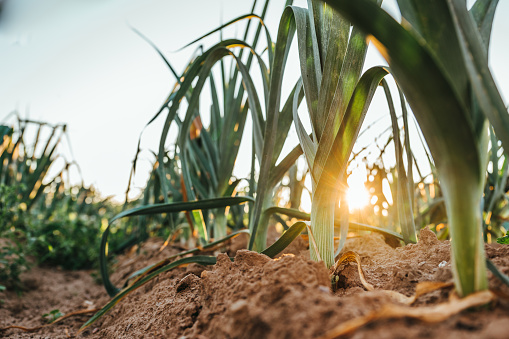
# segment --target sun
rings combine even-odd
[[[347,199],[349,206],[350,211],[358,210],[362,209],[368,205],[370,201],[370,196],[364,185],[365,181],[365,177],[361,171],[355,171],[348,177],[348,186]]]
[[[347,180],[348,185],[347,198],[350,212],[353,212],[361,210],[370,205],[372,197],[369,193],[365,186],[366,178],[366,169],[360,166],[355,168],[349,176]],[[311,212],[312,198],[310,194],[310,190],[304,190],[301,199],[301,203],[300,207],[304,212],[309,213]],[[311,187],[311,179],[308,175],[305,180],[305,187]]]

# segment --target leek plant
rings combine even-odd
[[[490,150],[489,155],[491,168],[488,168],[488,174],[486,184],[484,188],[483,206],[484,206],[483,224],[484,228],[484,240],[489,242],[493,239],[499,238],[505,234],[509,228],[509,222],[506,220],[509,206],[508,204],[509,200],[507,194],[507,181],[509,173],[509,164],[506,157],[492,128],[490,128]]]
[[[66,125],[52,125],[45,122],[23,119],[16,115],[17,125],[14,129],[7,126],[0,126],[0,136],[2,140],[0,147],[0,184],[15,187],[16,193],[26,205],[27,210],[30,210],[43,195],[44,189],[50,185],[72,164],[65,161],[59,173],[52,178],[47,177],[49,169],[60,156],[57,151],[62,139],[66,134]]]
[[[366,37],[355,27],[351,30],[351,24],[328,6],[316,1],[309,1],[308,9],[291,6],[285,9],[280,22],[274,60],[285,60],[295,32],[297,36],[301,73],[301,79],[295,89],[292,111],[293,119],[312,179],[312,198],[310,250],[312,259],[323,260],[327,267],[334,265],[334,219],[340,195],[344,193],[346,179],[344,175],[350,154],[371,100],[378,85],[388,71],[381,67],[371,68],[361,76],[367,49]],[[306,132],[297,112],[300,102],[299,97],[303,91],[305,97],[312,127],[311,136]],[[343,200],[341,218],[341,239],[343,243],[348,229],[348,208]],[[273,109],[277,128],[279,93],[269,93],[269,109]],[[271,74],[272,90],[276,90],[282,75],[280,69],[274,69]],[[415,230],[404,232],[405,240],[415,239]],[[263,149],[269,151],[263,155],[272,158],[271,144],[266,142]],[[257,212],[263,208],[255,205],[255,212],[253,234],[257,229]],[[255,241],[262,241],[257,233]],[[259,178],[262,183],[263,167]],[[314,236],[316,248],[312,240]],[[273,118],[268,113],[268,119]]]
[[[488,118],[504,148],[509,147],[509,116],[488,68],[488,49],[492,23],[498,0],[477,0],[469,12],[463,0],[436,0],[424,2],[416,0],[397,0],[404,21],[400,24],[369,0],[348,1],[344,0],[328,0],[327,3],[369,34],[389,64],[396,80],[403,90],[411,106],[431,152],[439,177],[444,196],[452,244],[453,271],[456,289],[460,296],[464,296],[487,288],[486,267],[482,233],[482,213],[481,202],[488,159]]]
[[[231,197],[234,193],[239,180],[231,180],[233,168],[238,153],[248,111],[251,113],[254,129],[253,158],[255,153],[265,173],[270,173],[271,179],[262,182],[261,177],[257,186],[254,181],[254,160],[252,164],[250,195],[254,192],[256,185],[257,199],[265,195],[260,193],[260,187],[266,188],[277,183],[302,152],[298,146],[276,167],[272,155],[276,160],[281,151],[290,126],[280,130],[276,136],[270,112],[266,112],[267,122],[264,117],[262,106],[249,71],[252,62],[255,58],[261,75],[265,100],[265,111],[270,109],[268,93],[272,93],[274,73],[279,68],[273,65],[284,64],[285,60],[275,60],[271,37],[268,31],[263,25],[262,18],[252,13],[235,19],[198,39],[194,42],[242,19],[257,19],[260,23],[253,46],[240,39],[226,39],[216,44],[193,59],[181,77],[177,77],[178,83],[164,104],[151,122],[164,111],[168,111],[161,136],[156,168],[158,191],[162,192],[163,203],[143,205],[135,209],[125,211],[111,220],[103,235],[101,246],[101,272],[106,289],[110,295],[114,295],[119,291],[110,281],[106,263],[108,237],[111,225],[118,218],[137,215],[145,216],[163,213],[169,214],[181,211],[189,212],[190,225],[195,227],[201,241],[206,244],[209,238],[209,230],[213,229],[213,235],[216,240],[226,239],[226,210],[229,206],[254,200],[250,197]],[[199,100],[207,80],[211,84],[212,104],[210,115],[211,124],[207,130],[201,126]],[[175,178],[175,173],[166,172],[168,160],[176,161],[181,175],[180,193],[182,197],[182,202],[172,201],[168,194]],[[268,46],[268,59],[273,68],[267,68],[263,59],[254,49],[260,33],[264,31]],[[178,125],[179,131],[174,154],[169,154],[165,147],[171,125],[174,121]],[[221,78],[223,82],[223,110],[220,109],[218,95],[212,69],[217,64],[221,66]],[[291,105],[293,98],[293,91],[281,113],[283,119],[291,121]],[[232,57],[234,65],[233,72],[228,78],[224,70],[223,61],[224,57]],[[239,47],[250,52],[246,63],[242,59],[242,53],[236,54],[233,49]],[[184,99],[188,104],[182,121],[177,113]],[[206,210],[214,211],[213,224],[206,226]],[[269,139],[271,143],[271,155],[268,159],[265,155],[267,144]],[[242,85],[237,89],[235,83],[242,80]],[[271,130],[271,136],[267,137],[266,130]],[[279,78],[279,92],[281,87]]]
[[[193,143],[186,134],[196,116],[195,109],[204,84],[208,77],[212,90],[211,125],[208,131],[201,129],[204,136],[203,141],[208,146],[203,149],[211,153],[212,163],[214,163],[214,156],[219,157],[216,161],[219,167],[213,171],[202,171],[208,173],[217,172],[218,182],[210,197],[225,196],[232,193],[239,180],[230,182],[235,159],[239,150],[242,134],[248,111],[253,122],[251,174],[249,189],[249,196],[257,195],[254,208],[250,210],[250,227],[251,233],[250,248],[260,251],[265,249],[269,214],[263,212],[272,206],[275,188],[284,175],[302,153],[299,144],[277,164],[292,122],[292,107],[296,87],[294,87],[280,111],[279,102],[281,98],[282,78],[289,50],[278,50],[279,44],[273,45],[269,32],[263,25],[262,17],[251,14],[237,18],[195,40],[192,44],[207,36],[243,19],[256,19],[261,20],[252,46],[241,40],[225,40],[209,49],[194,61],[183,76],[184,80],[172,101],[161,141],[165,140],[168,132],[168,120],[176,118],[174,107],[178,107],[178,101],[185,92],[180,92],[192,83],[193,79],[198,78],[198,83],[192,88],[192,95],[188,98],[189,106],[181,127],[178,142],[185,188],[190,196],[194,195],[193,189],[197,191],[199,197],[207,197],[187,172],[189,158],[185,149]],[[221,69],[223,84],[223,110],[219,107],[214,78],[211,72],[212,65],[221,62]],[[253,59],[257,60],[264,90],[258,92],[254,85],[249,72]],[[263,28],[267,42],[268,65],[254,49]],[[226,235],[226,224],[224,219],[224,210],[216,210],[215,238]],[[224,56],[233,56],[235,67],[228,82],[222,65]],[[255,161],[259,161],[260,173],[257,181],[255,180]],[[243,49],[250,52],[246,63],[241,60]],[[238,57],[227,48],[242,47]],[[235,85],[240,78],[243,86],[236,90]],[[296,100],[301,101],[304,94],[299,94]],[[202,161],[203,165],[208,166],[207,161]],[[260,98],[265,99],[262,106]]]
[[[233,20],[213,32],[217,31],[242,19],[258,19],[259,23],[252,46],[243,41],[248,37],[249,24],[242,40],[233,39],[222,41],[206,51],[192,62],[181,78],[185,80],[180,83],[174,97],[165,104],[169,110],[161,138],[159,153],[159,162],[162,163],[162,157],[165,153],[164,147],[171,122],[178,119],[177,112],[182,98],[186,97],[189,105],[183,120],[179,125],[178,147],[175,155],[179,157],[183,180],[182,191],[188,200],[192,201],[199,197],[204,199],[233,196],[240,180],[231,180],[233,169],[240,147],[240,143],[249,111],[251,112],[253,120],[259,121],[261,116],[261,106],[249,70],[254,58],[258,61],[263,83],[267,85],[268,71],[263,60],[255,51],[261,32],[265,31],[269,52],[269,60],[272,55],[271,38],[262,21],[270,2],[266,1],[261,18],[255,15],[247,15]],[[211,124],[208,130],[201,127],[198,104],[206,80],[210,83],[212,103],[210,110],[210,118]],[[209,229],[217,240],[226,236],[227,212],[223,207],[212,212],[213,218]],[[201,238],[206,241],[209,237],[205,223],[207,216],[195,211],[191,218]],[[211,69],[217,62],[221,67],[222,88],[218,89]],[[223,58],[231,56],[233,60],[231,75],[226,74]],[[163,173],[163,168],[159,166],[162,190],[165,191],[167,173]],[[251,51],[245,63],[242,59],[245,49]],[[232,52],[232,47],[242,47],[238,55]],[[219,106],[220,101],[218,95],[223,92],[223,108]],[[196,135],[189,134],[194,127]],[[242,85],[237,89],[236,84],[241,81]],[[250,195],[255,190],[252,183]],[[254,176],[254,162],[251,169]],[[193,42],[200,40],[211,32]],[[191,84],[197,79],[196,85]]]
[[[406,102],[402,93],[399,93],[401,102],[402,112],[405,131],[405,145],[407,157],[408,169],[408,176],[404,166],[403,155],[403,146],[400,140],[400,134],[397,117],[389,88],[385,79],[381,82],[387,99],[391,118],[396,159],[396,165],[397,179],[393,180],[395,181],[394,189],[396,198],[392,200],[397,203],[398,219],[404,232],[402,233],[406,235],[409,229],[415,231],[415,224],[413,210],[414,201],[413,194],[414,190],[412,164],[413,160],[411,154],[408,123],[406,106]],[[413,233],[412,241],[415,241],[415,233]]]
[[[215,32],[244,19],[249,19],[244,35],[243,40],[232,39],[223,41],[209,49],[192,58],[182,75],[179,77],[169,62],[152,42],[135,30],[141,36],[154,47],[173,73],[177,80],[173,90],[159,111],[147,125],[151,124],[163,111],[168,110],[160,141],[160,145],[153,174],[145,192],[144,206],[150,201],[146,194],[153,194],[153,203],[165,203],[232,196],[236,194],[237,186],[241,180],[233,178],[233,171],[251,104],[259,105],[258,97],[247,100],[246,95],[246,85],[236,86],[242,81],[250,83],[248,93],[254,90],[251,79],[243,80],[242,76],[247,75],[255,56],[258,62],[263,61],[254,51],[262,32],[266,33],[267,42],[271,45],[270,35],[263,25],[263,19],[270,3],[266,0],[261,16],[250,14],[235,19],[215,30],[197,39],[185,47],[197,42]],[[188,225],[199,233],[200,238],[205,242],[211,237],[218,239],[226,237],[228,207],[207,211],[196,211],[187,213]],[[212,103],[209,114],[210,126],[204,129],[201,122],[204,112],[199,106],[199,99],[203,94],[204,84],[208,80],[210,87],[210,95]],[[166,145],[172,123],[176,124],[179,130],[176,143],[171,153],[166,149]],[[252,45],[245,43],[252,21],[259,22]],[[178,114],[181,100],[186,100],[189,106],[182,121]],[[252,161],[252,176],[249,193],[252,197],[255,189],[254,172],[254,162]],[[215,79],[212,67],[217,63],[220,67],[220,83]],[[265,80],[268,76],[265,65],[261,64],[260,69]],[[223,59],[227,56],[232,56],[232,63],[228,67]],[[253,50],[247,57],[247,61],[243,61],[244,49]],[[140,150],[139,145],[133,165],[133,175]],[[238,53],[233,53],[233,47],[241,47]],[[240,69],[237,63],[243,64]],[[196,85],[191,82],[198,80]],[[252,11],[256,4],[254,0]]]

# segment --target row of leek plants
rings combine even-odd
[[[315,201],[334,201],[330,208],[335,208],[337,199],[326,196],[329,192],[335,196],[339,176],[336,169],[342,166],[341,174],[345,171],[350,152],[374,91],[387,71],[380,67],[371,69],[359,80],[366,49],[364,36],[355,28],[349,43],[339,42],[341,37],[349,37],[350,25],[330,10],[314,18],[313,12],[289,5],[282,15],[276,43],[273,43],[262,17],[252,14],[239,17],[198,39],[193,43],[242,19],[254,19],[260,23],[252,46],[240,39],[225,39],[198,55],[189,64],[161,109],[151,121],[155,120],[162,112],[167,112],[160,143],[155,172],[162,203],[145,205],[122,213],[110,221],[110,225],[119,218],[138,215],[145,216],[161,213],[169,214],[184,211],[189,212],[188,219],[203,247],[208,244],[212,234],[216,241],[226,238],[226,210],[230,206],[251,201],[254,191],[256,195],[253,208],[249,213],[250,250],[265,251],[267,226],[271,214],[280,213],[303,219],[310,218],[296,209],[273,209],[274,189],[304,150],[309,159],[309,151],[298,144],[277,164],[293,120],[297,125],[297,130],[303,133],[294,113],[304,97],[314,110],[320,94],[329,105],[320,108],[320,122],[316,121],[312,136],[319,131],[322,139],[320,150],[311,156],[317,157],[316,166],[310,166],[318,193],[313,195]],[[308,97],[307,81],[298,81],[281,108],[282,84],[291,44],[296,31],[299,50],[304,50],[311,57],[316,57],[310,70],[305,69],[305,60],[301,55],[301,69],[314,79],[313,90],[317,89],[319,79],[314,76],[323,73],[316,37],[310,38],[309,31],[311,22],[323,25],[320,51],[325,53],[327,44],[330,44],[329,60],[323,59],[324,67],[323,91],[314,93],[313,104]],[[253,151],[249,196],[233,196],[238,180],[231,180],[233,167],[238,154],[246,117],[250,111],[253,124]],[[329,210],[326,221],[316,221],[319,204],[315,204],[311,217],[311,225],[328,224],[327,233],[316,231],[324,226],[313,227],[311,232],[332,245],[325,249],[327,256],[320,253],[322,245],[314,252],[330,266],[334,257],[334,224],[342,225],[343,242],[349,225],[346,212],[337,220]],[[203,128],[201,124],[199,100],[207,80],[211,86],[212,103],[209,128]],[[110,281],[106,261],[109,226],[104,233],[101,248],[101,273],[108,293],[113,296],[120,291]],[[169,193],[176,173],[168,173],[166,164],[177,160],[180,178],[179,192],[183,201],[171,200]],[[165,149],[172,122],[176,124],[179,130],[173,155]],[[254,58],[257,64],[263,87],[263,91],[256,91],[249,69]],[[262,31],[266,35],[268,64],[254,48]],[[222,90],[217,90],[212,69],[216,64],[221,67]],[[226,56],[233,59],[233,73],[227,77],[223,61]],[[188,105],[181,121],[178,113],[183,99]],[[254,176],[255,160],[260,166],[258,181]],[[246,63],[242,58],[241,51],[249,51]],[[363,225],[364,229],[384,231],[375,227]],[[217,96],[222,92],[222,111]],[[335,57],[341,49],[347,56]],[[334,149],[334,156],[328,157],[326,153]],[[336,127],[331,130],[321,128],[328,125]],[[319,8],[319,3],[313,1],[312,6]],[[240,53],[236,54],[233,49],[240,47]],[[238,82],[243,84],[238,88],[234,85]],[[296,223],[298,230],[303,223]],[[412,239],[412,232],[405,238]],[[387,233],[398,238],[399,234]],[[341,31],[335,32],[338,24]],[[208,211],[212,211],[210,219]]]
[[[355,17],[362,11],[355,5],[337,1],[330,6],[318,1],[311,0],[307,9],[291,6],[286,7],[281,18],[276,43],[272,42],[269,32],[263,24],[263,16],[251,14],[238,18],[205,35],[209,35],[244,19],[258,20],[259,24],[254,43],[250,45],[241,39],[225,39],[193,58],[164,104],[151,122],[167,110],[154,172],[154,193],[162,203],[146,204],[117,215],[110,223],[125,217],[188,212],[188,223],[195,229],[203,250],[215,246],[235,235],[226,235],[226,211],[229,206],[255,201],[249,212],[249,248],[273,256],[307,227],[306,223],[296,222],[275,245],[265,249],[268,220],[274,212],[310,221],[309,236],[312,259],[324,261],[327,267],[333,266],[335,257],[341,249],[350,226],[347,202],[343,199],[340,210],[336,207],[346,191],[346,170],[352,149],[375,91],[382,84],[388,100],[397,157],[398,184],[398,211],[402,235],[365,225],[363,229],[380,231],[412,243],[416,238],[410,193],[413,187],[408,134],[408,121],[404,121],[408,171],[404,168],[403,152],[390,92],[383,79],[390,72],[385,67],[372,67],[362,74],[367,48],[367,37],[363,30],[369,30],[368,19]],[[312,181],[312,207],[311,216],[296,210],[272,206],[275,186],[302,153],[305,157]],[[134,273],[123,289],[116,288],[110,281],[106,264],[108,227],[104,233],[101,248],[101,271],[106,288],[114,299],[84,326],[89,326],[127,294],[166,270],[193,262],[213,264],[216,258],[203,256],[175,260],[176,255]],[[238,181],[231,178],[248,112],[253,122],[252,158],[249,196],[233,197]],[[291,44],[296,34],[301,76],[281,108],[282,84]],[[409,65],[392,68],[400,87],[409,97],[426,139],[430,143],[430,126],[419,107],[421,96],[408,91],[409,81],[401,81],[398,77],[405,76]],[[436,73],[435,57],[401,26],[391,22],[390,28],[410,41],[410,46],[425,54],[424,60],[417,59]],[[208,80],[210,85],[212,102],[209,129],[201,126],[200,97]],[[442,181],[452,178],[442,174],[446,166],[437,159],[444,159],[451,153],[436,151],[441,142],[450,142],[453,146],[459,143],[445,133],[446,137],[429,144]],[[300,143],[278,163],[291,123],[296,127]],[[376,3],[366,0],[367,13],[377,13],[372,24],[378,20],[391,20],[379,7],[381,0]],[[297,111],[304,98],[311,123],[311,132],[306,132]],[[176,124],[179,130],[174,151],[168,153],[166,146],[172,122]],[[266,34],[268,63],[255,49],[261,31]],[[253,59],[257,63],[263,87],[261,92],[255,88],[250,69]],[[220,66],[222,89],[217,90],[212,68],[216,65]],[[461,142],[468,146],[473,143],[472,135],[460,129]],[[338,248],[334,248],[334,226],[340,227],[341,242]],[[455,225],[455,204],[447,203],[451,226]],[[233,59],[232,74],[226,75],[224,63],[226,56]],[[182,100],[187,100],[187,108],[181,121],[179,113]],[[334,7],[341,9],[356,26],[334,11]],[[254,176],[255,161],[260,167],[258,181]],[[462,160],[475,164],[480,160],[475,157]],[[450,122],[442,113],[431,116]],[[248,61],[243,61],[242,51],[249,51]],[[397,61],[405,60],[413,65],[414,59],[398,57]],[[438,108],[432,99],[426,109]],[[189,254],[201,251],[197,248],[180,253]],[[468,290],[459,285],[461,294],[468,294]],[[451,188],[445,184],[444,192],[451,192]],[[469,174],[483,172],[474,168]],[[484,133],[482,127],[473,132]],[[219,93],[223,94],[221,109]],[[424,82],[428,91],[430,82]],[[448,94],[457,94],[450,88]],[[458,281],[463,282],[466,278],[461,276]],[[457,160],[460,155],[456,154],[452,159]]]

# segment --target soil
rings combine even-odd
[[[422,230],[418,244],[394,248],[386,244],[382,235],[374,234],[348,239],[344,251],[355,251],[360,257],[367,281],[375,287],[375,291],[366,291],[362,286],[355,263],[344,264],[339,279],[339,289],[333,293],[330,289],[330,277],[323,264],[310,261],[305,241],[298,239],[278,258],[273,260],[264,255],[240,249],[246,244],[246,239],[236,238],[229,248],[229,255],[236,255],[233,263],[226,254],[217,254],[217,265],[206,267],[193,264],[164,273],[126,297],[102,318],[77,337],[86,338],[314,338],[322,335],[342,322],[365,315],[393,301],[382,290],[394,290],[409,296],[414,294],[417,283],[425,281],[451,282],[450,245],[449,241],[439,241],[431,231]],[[0,307],[0,327],[11,325],[36,326],[43,323],[41,315],[55,309],[65,313],[86,308],[100,307],[109,300],[102,286],[96,283],[90,272],[69,272],[47,268],[34,268],[23,277],[28,289],[19,298],[14,292],[0,292],[0,299],[5,300]],[[501,298],[487,306],[463,312],[433,325],[409,318],[380,320],[363,327],[351,334],[351,338],[507,338],[507,324],[509,320],[509,302]],[[162,241],[152,240],[144,244],[141,249],[119,257],[112,280],[120,285],[130,273],[183,249],[169,248],[159,251]],[[71,338],[91,315],[81,315],[31,333],[10,329],[0,334],[7,338]],[[486,246],[487,255],[503,273],[509,274],[509,245],[490,244]],[[420,297],[414,306],[434,305],[448,300],[451,289],[442,289]],[[490,289],[509,295],[509,289],[489,273]]]

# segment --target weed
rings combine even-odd
[[[66,314],[61,313],[58,309],[54,309],[48,313],[43,314],[42,317],[46,322],[51,323],[55,321],[59,318],[65,315]]]

